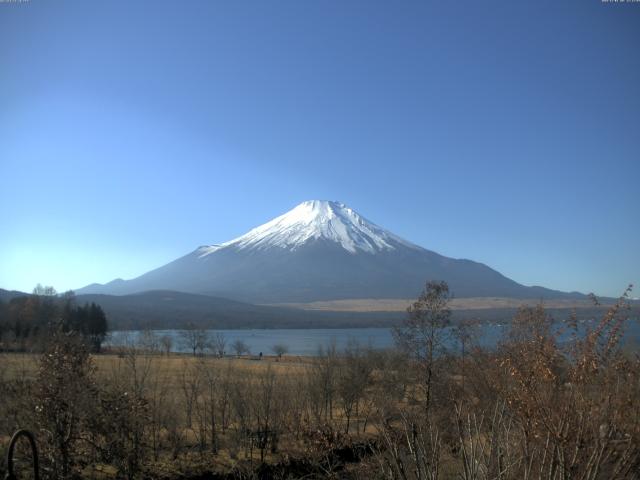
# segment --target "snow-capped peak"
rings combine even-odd
[[[262,249],[277,247],[295,250],[311,240],[323,239],[336,242],[352,254],[361,251],[369,253],[386,250],[394,250],[400,245],[412,248],[418,247],[394,235],[382,228],[365,219],[352,209],[339,202],[314,200],[303,202],[288,212],[250,231],[246,234],[223,244],[202,247],[198,250],[201,258],[223,248],[233,247],[240,249]]]

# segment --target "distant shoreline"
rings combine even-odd
[[[283,303],[261,304],[265,306],[294,308],[309,311],[369,312],[392,312],[405,311],[416,299],[364,299],[349,299],[318,301],[302,303]],[[496,309],[517,308],[527,305],[531,306],[542,302],[546,308],[592,308],[596,305],[589,299],[554,299],[548,300],[532,298],[524,299],[501,297],[470,297],[468,298],[454,298],[450,303],[450,309],[456,310]],[[603,306],[615,304],[615,299],[606,298],[600,301]]]

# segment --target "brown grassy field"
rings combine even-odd
[[[361,312],[404,312],[416,299],[345,299],[343,300],[321,301],[305,303],[287,303],[273,304],[273,306],[283,306],[307,310]],[[525,305],[537,305],[541,299],[520,299],[493,297],[478,297],[476,298],[455,298],[450,303],[450,309],[455,310],[498,309],[508,308],[515,309]],[[589,299],[562,299],[545,301],[545,308],[593,308],[593,302]]]
[[[133,395],[139,387],[138,394],[147,400],[152,423],[163,424],[156,439],[147,431],[147,449],[154,441],[162,444],[157,453],[147,460],[147,468],[160,477],[178,477],[187,472],[215,471],[228,472],[243,465],[281,462],[284,458],[309,456],[310,445],[317,440],[302,437],[299,431],[296,435],[282,434],[278,441],[278,450],[265,450],[263,459],[257,447],[241,439],[244,427],[238,419],[230,420],[227,426],[218,432],[218,448],[215,456],[211,456],[211,446],[202,448],[203,434],[209,402],[224,395],[229,396],[228,416],[232,416],[233,402],[242,401],[234,395],[234,390],[239,388],[239,395],[252,402],[263,402],[262,394],[266,392],[264,382],[273,375],[274,401],[282,405],[269,414],[277,416],[280,423],[291,413],[290,408],[302,400],[299,388],[306,382],[315,360],[309,357],[284,356],[280,359],[274,356],[229,358],[180,354],[148,354],[130,350],[125,353],[105,353],[91,356],[97,383],[104,387],[116,385]],[[0,382],[4,385],[25,382],[38,385],[41,354],[23,353],[0,353]],[[117,478],[117,471],[111,466],[97,463],[83,473],[91,478]],[[344,414],[336,402],[327,418],[339,424]],[[7,446],[12,430],[0,431],[0,452]],[[207,372],[217,372],[213,387],[219,392],[213,393],[207,390]],[[259,415],[259,408],[253,403],[251,408],[257,409],[251,416]],[[357,419],[355,415],[352,421],[358,435]],[[231,377],[226,380],[222,379],[227,371]],[[33,399],[23,398],[24,403],[29,404]],[[366,430],[373,431],[370,424]],[[32,428],[29,424],[20,426]]]
[[[263,356],[261,360],[253,356],[217,358],[213,356],[194,357],[194,355],[172,353],[168,355],[162,354],[139,355],[140,361],[148,363],[150,370],[150,376],[161,374],[175,384],[181,379],[184,371],[190,371],[189,367],[193,367],[202,362],[206,363],[209,367],[223,370],[230,367],[238,375],[254,376],[265,372],[269,369],[278,376],[298,376],[304,374],[313,361],[313,357],[284,356],[280,359],[274,356]],[[11,381],[17,378],[28,379],[36,379],[40,354],[24,353],[0,353],[0,379]],[[117,353],[92,354],[92,359],[97,369],[98,379],[110,377],[117,374],[124,367],[125,357]]]

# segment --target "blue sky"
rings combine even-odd
[[[523,284],[617,296],[629,282],[640,282],[640,4],[602,3],[598,0],[508,2],[238,1],[34,1],[0,4],[0,288],[30,290],[39,282],[64,290],[119,277],[131,278],[193,250],[196,246],[228,240],[310,198],[339,200],[402,237],[445,255],[481,261]]]

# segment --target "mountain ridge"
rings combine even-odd
[[[171,290],[222,297],[250,303],[278,303],[335,300],[354,298],[416,298],[427,280],[443,280],[448,282],[453,294],[458,297],[561,298],[584,298],[582,294],[556,291],[542,287],[530,287],[522,285],[481,263],[466,259],[449,258],[407,241],[370,221],[340,202],[314,200],[303,202],[284,214],[230,241],[201,247],[169,263],[130,280],[116,280],[104,285],[92,285],[79,289],[78,293],[99,293],[123,295],[152,290]]]

